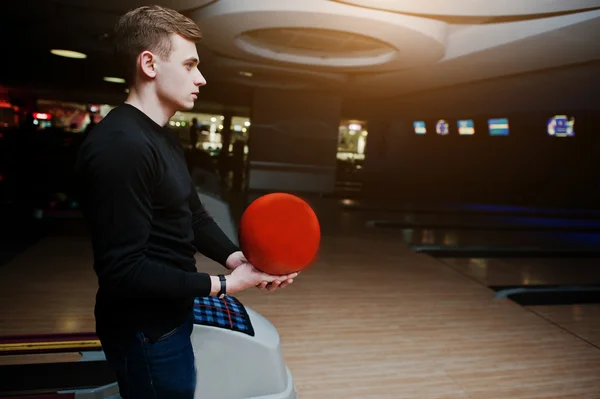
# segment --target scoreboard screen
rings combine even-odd
[[[572,117],[568,117],[565,115],[555,115],[554,117],[550,118],[547,124],[547,131],[548,135],[558,137],[570,137],[575,135],[574,130],[575,119]]]
[[[448,135],[449,133],[449,126],[448,124],[444,119],[440,120],[436,123],[436,133],[440,135]]]
[[[415,134],[419,135],[423,135],[426,134],[426,125],[424,121],[414,121],[413,124]]]
[[[508,136],[509,132],[509,124],[508,119],[504,118],[493,118],[488,120],[488,126],[490,135],[495,136]]]
[[[458,123],[458,129],[459,135],[474,135],[475,133],[474,123],[473,120],[458,120],[457,125]]]

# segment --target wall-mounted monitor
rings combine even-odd
[[[575,117],[568,117],[565,115],[555,115],[554,117],[550,118],[547,124],[547,131],[548,135],[558,137],[570,137],[575,135],[574,129],[575,121]]]
[[[473,120],[458,120],[457,125],[458,123],[458,131],[459,135],[474,135],[475,133],[474,123]]]
[[[509,122],[507,118],[493,118],[488,120],[489,135],[494,136],[509,136]]]
[[[449,126],[447,122],[445,120],[441,119],[436,124],[436,133],[440,135],[448,135],[449,133]]]
[[[413,124],[415,134],[420,135],[425,135],[426,133],[426,125],[424,121],[414,121]]]

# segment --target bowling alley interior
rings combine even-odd
[[[99,286],[92,240],[76,166],[84,148],[129,99],[131,86],[119,67],[114,50],[115,25],[126,12],[154,4],[177,11],[198,25],[203,39],[196,43],[199,70],[205,80],[193,104],[170,114],[164,129],[172,133],[191,186],[207,214],[256,269],[276,261],[300,272],[290,285],[271,291],[254,287],[222,297],[194,296],[192,342],[197,379],[194,399],[600,399],[600,45],[600,0],[507,1],[325,0],[159,0],[148,3],[137,0],[6,0],[0,6],[0,247],[0,398],[125,399],[96,328],[95,308]],[[196,272],[213,275],[234,273],[199,250],[194,256]],[[284,198],[298,205],[282,211],[275,202]]]

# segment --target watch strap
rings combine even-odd
[[[224,298],[224,297],[226,294],[226,279],[224,275],[220,274],[218,275],[220,282],[220,289],[217,295],[219,299],[220,298]]]

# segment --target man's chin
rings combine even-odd
[[[181,111],[188,111],[193,109],[195,104],[194,100],[189,102],[181,103],[179,108],[180,108]]]
[[[173,103],[178,111],[188,111],[193,109],[195,104],[195,100],[189,100],[185,101],[174,101]]]

